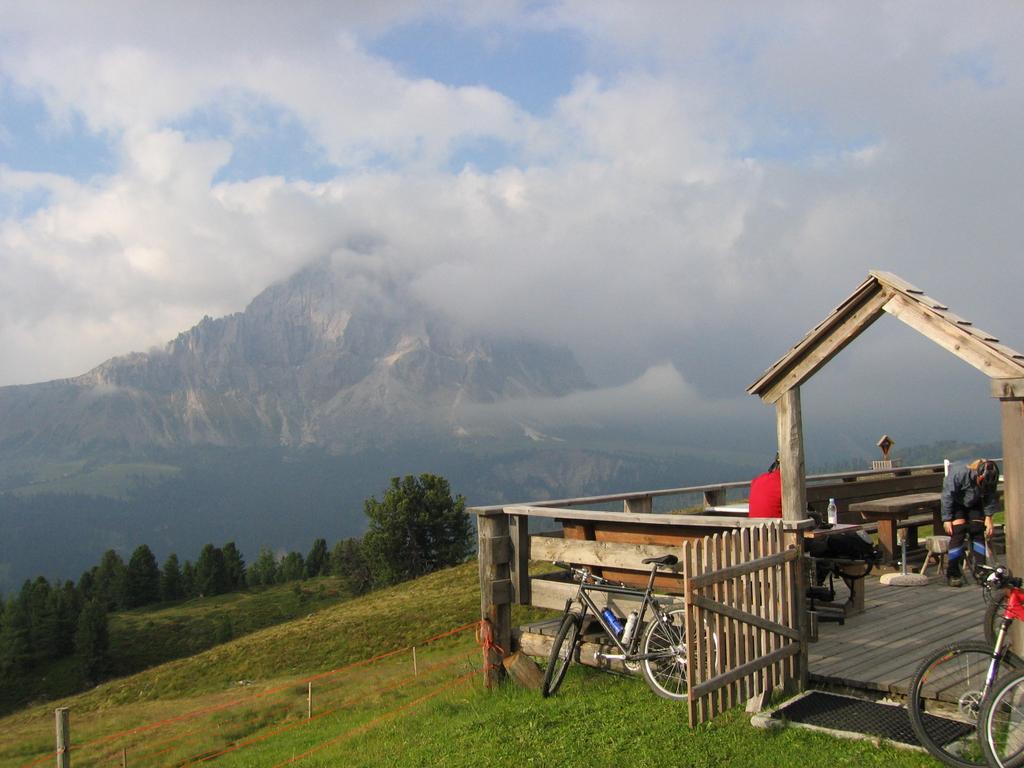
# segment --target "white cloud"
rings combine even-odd
[[[415,3],[277,6],[187,4],[140,13],[129,3],[104,12],[70,3],[61,12],[9,3],[0,26],[0,76],[8,86],[45,101],[56,125],[78,118],[107,137],[118,156],[114,173],[85,181],[21,171],[13,157],[0,170],[0,212],[40,188],[48,195],[41,207],[0,220],[0,384],[76,374],[114,354],[162,343],[202,317],[238,310],[260,289],[317,256],[333,252],[356,272],[371,268],[408,282],[419,295],[483,330],[526,334],[570,344],[599,383],[619,384],[668,359],[697,392],[741,394],[745,386],[851,291],[873,267],[899,273],[1019,348],[1021,241],[1019,136],[1024,128],[1024,56],[1019,45],[1024,17],[1013,4],[993,3],[963,19],[958,6],[941,4],[775,5],[564,3],[542,6],[444,4],[435,19],[473,29],[565,31],[583,42],[590,62],[547,114],[528,113],[479,73],[479,86],[409,77],[396,65],[370,53],[368,39],[423,14]],[[281,110],[341,172],[334,179],[217,179],[243,136],[266,129],[260,109]],[[479,138],[496,142],[511,161],[493,170],[447,168],[458,148]],[[188,132],[188,121],[211,110],[231,117],[233,127],[212,140]],[[926,358],[906,338],[877,346],[909,364]],[[877,375],[857,391],[883,391]]]

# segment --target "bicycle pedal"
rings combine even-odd
[[[626,657],[624,655],[616,654],[607,654],[600,652],[594,652],[594,661],[624,661]]]

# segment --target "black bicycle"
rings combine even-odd
[[[657,695],[674,700],[685,700],[687,696],[687,656],[685,636],[685,608],[666,610],[652,592],[657,569],[673,567],[679,560],[672,554],[641,561],[652,566],[647,588],[639,589],[605,579],[592,573],[589,569],[559,562],[554,564],[567,569],[578,583],[577,594],[568,601],[549,656],[542,689],[545,698],[558,690],[573,659],[578,657],[582,629],[591,617],[597,623],[619,653],[595,652],[595,660],[619,660],[634,672],[638,666],[649,686]],[[601,610],[594,598],[593,593],[626,597],[640,600],[639,607],[630,613],[624,623],[607,608]],[[713,653],[718,642],[712,633],[705,632]]]

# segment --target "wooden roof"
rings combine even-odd
[[[868,278],[844,301],[787,353],[764,372],[760,378],[748,387],[747,392],[758,396],[765,402],[774,403],[786,392],[801,385],[885,313],[889,313],[993,379],[1024,379],[1024,356],[999,342],[997,337],[974,327],[972,323],[952,313],[946,305],[928,296],[920,289],[888,272],[871,271]]]

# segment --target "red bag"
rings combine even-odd
[[[750,486],[749,507],[749,518],[782,518],[781,472],[777,469],[762,474],[753,479]]]

